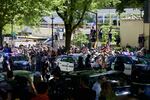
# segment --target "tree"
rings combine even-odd
[[[76,46],[80,46],[79,47],[83,44],[87,44],[88,42],[88,36],[87,38],[86,34],[82,33],[77,33],[79,34],[75,34],[75,36],[74,36],[72,41],[74,45],[75,44]]]
[[[131,7],[134,8],[143,8],[144,6],[144,1],[146,0],[120,0],[120,2],[116,4],[116,8],[119,13],[125,12],[124,11],[124,9],[127,8]]]
[[[66,47],[66,51],[69,51],[71,44],[71,39],[72,33],[80,24],[83,21],[84,17],[84,16],[87,11],[99,8],[103,8],[105,6],[111,5],[107,2],[113,1],[111,2],[114,3],[112,2],[117,0],[53,0],[52,2],[54,6],[54,9],[61,18],[63,19],[65,27],[66,33],[65,37],[66,37],[65,45]]]
[[[25,22],[31,22],[31,18],[33,23],[35,18],[36,19],[39,17],[37,16],[41,16],[45,13],[44,10],[47,9],[46,12],[50,7],[49,0],[0,0],[0,46],[4,45],[3,44],[3,39],[2,34],[3,28],[6,24],[10,24],[15,19],[19,20],[24,18],[26,19]]]
[[[53,4],[57,5],[54,8],[54,9],[61,18],[63,19],[65,27],[66,33],[66,39],[65,44],[67,53],[70,49],[71,43],[71,38],[73,31],[79,26],[82,21],[86,12],[90,7],[92,3],[92,0],[56,0],[58,1],[54,0],[53,3]]]

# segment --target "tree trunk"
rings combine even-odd
[[[0,29],[0,47],[3,47],[3,39],[2,32],[3,28],[1,26]]]
[[[72,31],[70,26],[72,25],[65,25],[66,33],[65,38],[66,36],[65,45],[67,54],[68,53],[69,53],[71,45],[71,39]]]

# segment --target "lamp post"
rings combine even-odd
[[[11,24],[11,30],[12,40],[14,40],[13,28],[13,25],[14,23],[12,19]]]
[[[52,19],[51,29],[52,27],[52,49],[53,47],[53,43],[54,45],[53,41],[53,37],[54,39],[53,34],[53,21],[54,19],[53,14],[51,19]]]

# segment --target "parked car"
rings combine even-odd
[[[23,55],[14,55],[16,56],[11,56],[9,59],[11,65],[12,63],[12,69],[15,70],[30,70],[30,66],[29,61],[27,56]]]
[[[135,64],[139,64],[150,65],[149,61],[143,58],[141,58],[134,56],[119,55],[117,56],[115,56],[111,58],[108,60],[108,64],[111,68],[113,70],[119,69],[123,70],[123,73],[127,75],[131,75],[132,69],[132,68]],[[117,66],[119,60],[120,63],[120,61],[125,65],[123,66]],[[115,68],[116,66],[120,68]]]
[[[135,66],[133,66],[133,68],[131,76],[132,86],[131,84],[132,88],[132,93],[136,95],[138,95],[139,88],[140,89],[141,89],[145,92],[143,93],[149,97],[149,100],[150,100],[150,65],[140,64],[135,64]]]
[[[92,88],[93,84],[97,81],[99,77],[106,77],[107,81],[111,83],[113,91],[114,91],[117,97],[126,96],[130,94],[131,94],[130,89],[130,84],[126,78],[125,75],[120,72],[116,71],[111,71],[105,72],[90,70],[83,70],[85,71],[80,71],[72,72],[62,75],[63,78],[67,87],[67,92],[69,96],[73,94],[75,90],[79,88],[80,86],[80,79],[86,78],[84,79],[86,79],[88,83],[87,83],[90,88]]]
[[[67,72],[74,71],[74,67],[75,68],[79,65],[77,64],[79,56],[81,56],[81,54],[70,54],[68,55],[63,55],[59,56],[56,60],[56,64],[59,66],[61,71]]]
[[[17,70],[13,71],[13,74],[15,78],[14,79],[16,83],[17,81],[17,83],[13,85],[16,85],[16,87],[12,87],[19,90],[18,87],[20,85],[17,85],[21,83],[19,82],[25,82],[27,80],[29,82],[27,83],[32,83],[34,79],[34,75],[33,77],[34,74],[32,72],[24,70]],[[7,80],[7,73],[6,72],[2,72],[1,74],[0,72],[0,100],[6,100],[7,98],[6,99],[8,91],[9,91],[9,93],[12,88],[8,81]],[[31,84],[30,85],[28,84],[29,88],[31,88]],[[25,80],[23,79],[27,79]]]

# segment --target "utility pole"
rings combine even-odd
[[[54,44],[53,41],[54,40],[53,33],[53,21],[54,19],[53,14],[51,20],[52,18],[52,25],[51,23],[52,31],[52,49]]]
[[[13,23],[14,23],[12,18],[11,25],[11,30],[12,40],[14,40],[14,36],[13,29]]]

